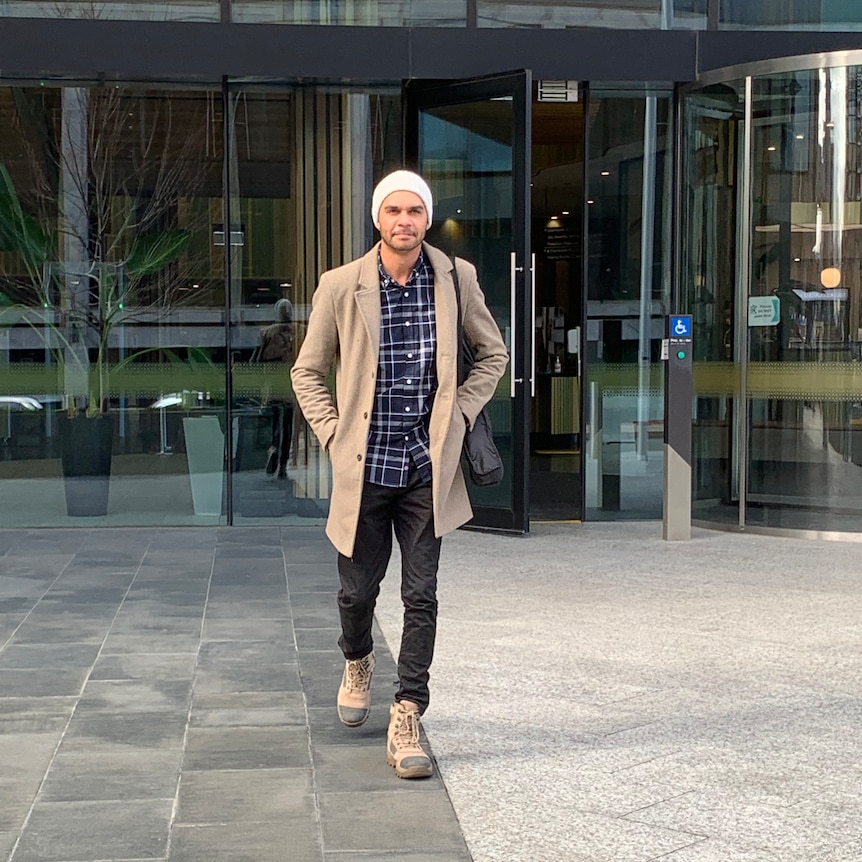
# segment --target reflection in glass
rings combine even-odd
[[[466,21],[466,0],[361,0],[357,2],[304,0],[232,0],[232,20],[244,23],[269,23],[401,27],[465,26]]]
[[[122,0],[118,2],[97,2],[93,0],[4,0],[0,9],[0,16],[5,17],[89,19],[94,20],[112,20],[207,22],[218,22],[220,18],[220,0]]]
[[[750,147],[746,155],[745,102],[741,84],[721,85],[687,98],[688,229],[685,270],[690,278],[705,272],[707,293],[729,314],[703,314],[699,339],[709,346],[696,365],[697,409],[695,459],[695,517],[770,527],[858,531],[862,509],[862,445],[859,438],[862,342],[862,216],[860,212],[862,131],[858,118],[862,80],[862,68],[827,67],[751,78]],[[731,253],[722,246],[735,229],[739,237]],[[699,287],[689,289],[689,302],[697,314]],[[704,242],[710,234],[718,235],[714,254]],[[743,226],[750,211],[750,230]]]
[[[792,3],[782,0],[761,0],[755,3],[750,0],[720,0],[719,25],[721,29],[827,30],[854,30],[862,27],[862,7],[853,0],[796,0]]]
[[[447,253],[467,259],[476,266],[487,303],[509,345],[511,338],[511,281],[513,150],[513,109],[511,99],[497,99],[481,102],[470,102],[423,110],[420,115],[420,139],[422,143],[418,170],[427,180],[435,195],[434,221],[427,240]],[[507,466],[504,481],[499,485],[487,488],[470,487],[470,496],[475,505],[509,507],[512,499],[513,401],[510,396],[511,370],[509,365],[488,408],[497,445]]]
[[[607,90],[602,97],[592,101],[587,195],[589,243],[588,247],[585,404],[586,426],[585,451],[586,507],[595,519],[660,517],[662,504],[663,424],[663,368],[659,359],[664,317],[669,308],[670,188],[671,166],[670,99],[664,95],[631,96],[624,93],[617,99]]]
[[[502,28],[515,27],[532,27],[555,28],[582,27],[628,29],[670,29],[673,25],[674,12],[671,0],[597,0],[593,2],[536,2],[532,0],[478,0],[477,5],[478,26]]]
[[[0,512],[5,524],[56,524],[77,516],[102,516],[108,524],[217,522],[222,518],[223,446],[199,469],[203,488],[200,506],[183,417],[208,415],[222,435],[224,412],[224,351],[219,316],[206,311],[222,301],[211,234],[212,214],[220,209],[220,130],[210,93],[92,87],[34,88],[22,87],[0,89],[0,117],[10,133],[0,157],[0,325],[3,336],[0,396],[15,399],[0,405],[3,448]]]
[[[686,142],[683,259],[681,286],[683,308],[693,316],[694,375],[695,399],[692,431],[693,463],[693,517],[735,523],[738,519],[738,488],[732,465],[734,423],[740,406],[739,364],[734,361],[736,290],[737,205],[740,183],[739,168],[736,157],[743,118],[743,85],[734,82],[714,86],[685,100],[685,138]]]
[[[465,27],[475,16],[475,26],[491,28],[559,28],[576,27],[642,29],[704,28],[706,0],[596,0],[545,2],[534,0],[364,0],[360,2],[297,2],[283,0],[232,0],[232,19],[237,22],[402,27]]]
[[[324,91],[311,88],[277,89],[247,87],[230,93],[231,114],[229,163],[232,243],[230,280],[232,383],[231,425],[234,438],[232,477],[234,523],[321,523],[328,512],[331,475],[329,460],[295,405],[289,371],[304,339],[312,296],[321,273],[356,258],[372,246],[370,200],[375,178],[400,164],[400,99],[397,92]]]
[[[833,524],[841,524],[841,513],[862,512],[860,453],[854,439],[852,419],[859,390],[854,384],[862,340],[860,310],[860,265],[862,261],[862,222],[859,205],[862,132],[857,116],[862,82],[859,67],[837,67],[765,77],[754,81],[753,112],[757,118],[752,135],[752,201],[753,225],[748,323],[749,399],[748,522],[776,526],[807,525],[811,516],[799,513],[799,507],[834,512]],[[776,311],[770,321],[754,310],[771,301]]]

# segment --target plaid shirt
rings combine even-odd
[[[428,421],[437,387],[436,366],[436,332],[433,290],[434,280],[433,270],[422,252],[405,286],[400,285],[385,271],[378,253],[381,299],[381,333],[378,372],[367,449],[365,475],[366,481],[390,487],[405,487],[411,461],[417,467],[424,481],[431,481]]]

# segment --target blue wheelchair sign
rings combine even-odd
[[[671,316],[670,321],[670,337],[675,338],[691,339],[692,335],[692,319],[690,315],[680,315],[678,316]]]

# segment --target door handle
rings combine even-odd
[[[516,360],[516,347],[517,337],[515,312],[516,308],[516,274],[517,270],[516,261],[516,253],[513,251],[510,256],[510,331],[511,335],[510,340],[510,361],[511,365],[510,374],[510,395],[513,400],[515,397],[515,388],[516,382],[524,382],[520,379],[516,380],[517,367]]]
[[[529,320],[531,335],[531,375],[530,379],[531,387],[531,398],[535,398],[536,374],[536,354],[535,331],[536,288],[536,260],[535,253],[531,254],[531,303],[529,311]]]

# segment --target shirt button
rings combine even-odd
[[[408,353],[407,356],[408,359],[412,359],[413,357],[413,353]]]
[[[412,380],[411,379],[407,379],[406,382],[408,384],[412,384]]]
[[[408,406],[409,407],[405,407],[405,412],[410,412],[410,407]]]
[[[409,291],[405,291],[403,295],[405,297],[409,297]]]
[[[405,326],[409,327],[411,324],[411,322],[410,321],[406,321],[405,324]]]

